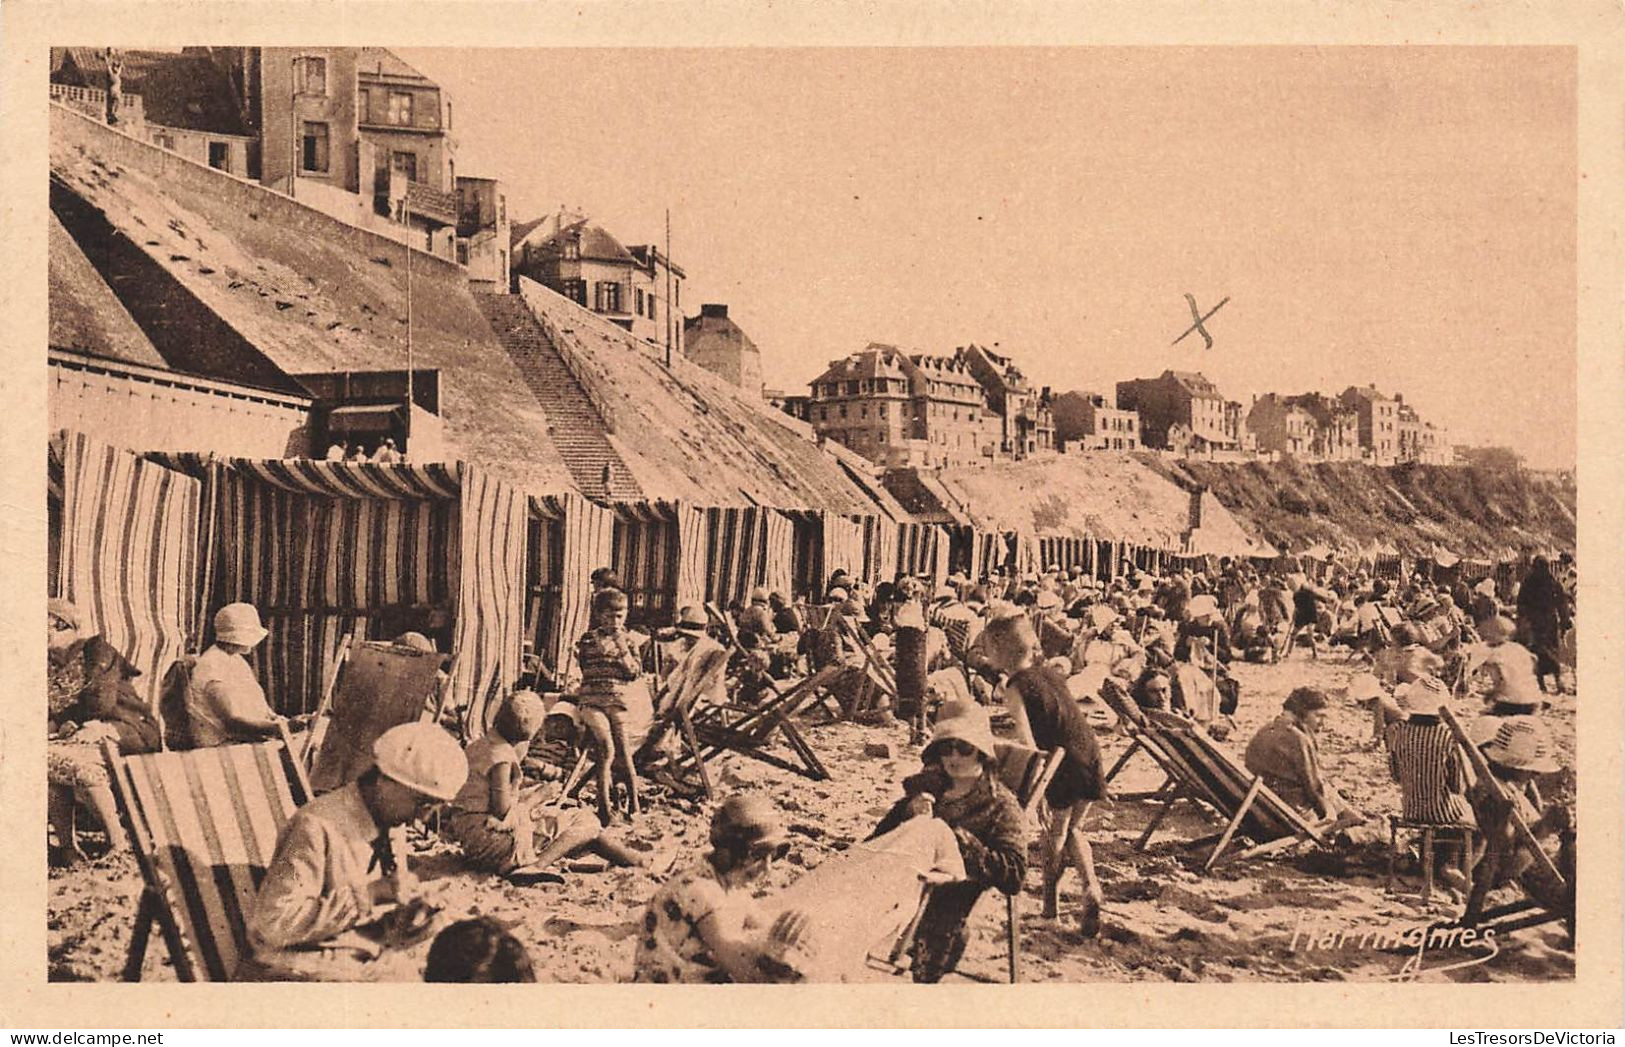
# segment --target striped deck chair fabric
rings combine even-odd
[[[1207,802],[1229,824],[1206,862],[1205,869],[1215,865],[1238,828],[1261,845],[1296,839],[1324,840],[1321,831],[1281,798],[1194,723],[1176,715],[1154,711],[1147,714],[1147,733],[1152,735],[1168,760],[1170,774],[1178,788],[1168,797],[1168,807],[1182,795]],[[1142,838],[1142,848],[1160,820],[1160,815]]]
[[[180,981],[230,981],[245,941],[245,914],[254,899],[284,825],[311,794],[285,729],[280,738],[258,743],[121,757],[111,744],[104,749],[114,789],[145,883],[123,979],[138,981],[152,922],[158,923]]]

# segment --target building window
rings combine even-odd
[[[860,409],[860,418],[867,419],[868,415],[867,406],[861,406]]]
[[[393,125],[402,126],[414,126],[413,111],[414,96],[409,92],[393,92],[389,93],[388,112],[388,122]]]
[[[617,282],[601,281],[595,285],[595,310],[602,313],[621,313],[621,287]]]
[[[208,145],[208,163],[210,167],[226,171],[230,171],[229,150],[229,143],[210,141]]]
[[[655,295],[652,292],[647,295],[646,301],[647,305],[647,314],[650,320],[658,320],[656,306],[657,300]]]
[[[577,278],[562,281],[563,294],[583,307],[587,304],[586,295],[586,282]]]
[[[644,313],[644,306],[645,300],[643,288],[637,288],[635,291],[635,313],[641,317]]]
[[[847,417],[847,406],[843,404],[839,406],[839,416],[843,419]]]
[[[325,57],[307,56],[297,60],[295,77],[299,93],[325,96],[327,92],[327,65]]]
[[[393,170],[401,173],[411,182],[418,182],[417,171],[417,158],[416,153],[397,151],[391,153],[391,166]]]
[[[877,406],[877,416],[881,418],[886,418],[888,413],[887,405],[883,403]]]
[[[849,381],[847,384],[847,395],[857,395],[859,391],[859,382],[855,381]]]
[[[329,129],[326,123],[308,121],[303,123],[301,165],[303,170],[308,172],[323,173],[329,171]]]
[[[819,412],[820,421],[828,421],[828,407],[820,407]]]

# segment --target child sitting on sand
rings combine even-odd
[[[573,851],[589,849],[614,863],[629,866],[639,864],[636,856],[601,835],[599,821],[583,807],[544,807],[541,794],[521,792],[521,762],[546,713],[541,698],[530,691],[516,691],[508,697],[494,719],[492,729],[467,747],[468,778],[448,808],[441,833],[460,846],[472,867],[501,874],[517,883],[528,884],[558,877],[544,876],[541,870]]]
[[[760,796],[736,795],[724,802],[713,817],[710,829],[711,850],[698,864],[673,876],[651,899],[644,915],[635,961],[634,982],[691,984],[788,981],[796,977],[784,960],[785,953],[799,944],[807,926],[807,917],[799,911],[783,911],[763,935],[749,888],[768,874],[774,861],[788,853],[788,834],[771,802]]]

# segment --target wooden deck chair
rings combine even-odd
[[[895,707],[898,691],[895,672],[892,666],[877,650],[870,637],[842,615],[834,618],[836,628],[843,637],[862,654],[864,662],[862,685],[858,693],[846,701],[840,701],[844,718],[850,719],[864,711],[876,690],[886,697],[891,706]]]
[[[332,714],[316,754],[310,776],[313,787],[320,793],[335,789],[360,776],[372,762],[372,745],[385,731],[400,724],[421,720],[429,701],[435,694],[437,676],[446,656],[384,642],[364,642],[347,648],[341,669],[336,669],[331,701]]]
[[[1104,703],[1117,715],[1119,723],[1130,740],[1130,745],[1107,772],[1106,780],[1109,785],[1137,753],[1143,753],[1150,757],[1165,774],[1163,786],[1149,792],[1131,793],[1113,792],[1113,798],[1121,800],[1144,799],[1152,797],[1161,798],[1171,782],[1177,780],[1178,765],[1174,758],[1164,750],[1156,733],[1151,730],[1146,714],[1114,678],[1108,676],[1102,683],[1098,693]]]
[[[285,727],[279,738],[257,743],[122,756],[112,742],[103,745],[114,793],[145,882],[122,981],[139,981],[153,922],[158,923],[179,981],[230,981],[245,943],[245,915],[253,902],[284,824],[312,794]]]
[[[723,647],[705,651],[698,663],[684,676],[675,692],[664,691],[656,697],[656,721],[634,755],[635,764],[649,762],[668,733],[675,731],[678,736],[678,744],[686,750],[687,761],[681,755],[670,763],[674,767],[687,766],[693,771],[705,798],[710,801],[714,795],[704,760],[700,758],[701,745],[694,727],[693,714],[696,707],[704,704],[704,699],[714,692],[718,682],[724,677],[731,653]]]
[[[996,748],[995,775],[1016,797],[1030,823],[1036,823],[1039,806],[1050,783],[1067,757],[1064,750],[1047,751],[1008,742],[998,742]],[[915,935],[934,886],[926,882],[915,913],[882,963],[877,956],[871,959],[882,969],[899,975],[904,969],[902,960]],[[1019,894],[1005,896],[1007,961],[1007,977],[1012,985],[1020,980],[1020,917]],[[994,979],[955,969],[955,973],[972,980],[990,982]]]
[[[730,652],[755,666],[777,699],[781,699],[786,692],[780,681],[774,679],[769,671],[770,665],[769,656],[760,651],[748,649],[742,644],[733,618],[712,601],[704,605],[712,620],[723,630],[725,641]],[[830,708],[834,695],[825,685],[817,689],[816,700],[835,720],[840,718],[839,707]],[[791,687],[795,687],[795,682],[789,682]],[[728,712],[723,710],[725,720]],[[813,610],[823,610],[814,606]]]
[[[1447,707],[1440,707],[1440,714],[1464,751],[1478,781],[1499,793],[1510,805],[1509,816],[1516,834],[1539,868],[1559,889],[1567,899],[1567,905],[1553,908],[1525,893],[1525,897],[1514,902],[1484,910],[1478,925],[1481,931],[1493,929],[1498,935],[1563,920],[1572,942],[1576,910],[1573,884],[1552,862],[1502,782],[1494,776],[1482,751],[1473,742],[1456,714]]]
[[[1208,806],[1226,822],[1202,868],[1210,871],[1219,861],[1239,830],[1254,840],[1256,845],[1236,857],[1252,857],[1280,850],[1302,840],[1325,841],[1320,827],[1308,821],[1195,724],[1177,715],[1155,711],[1147,711],[1145,732],[1169,760],[1170,779],[1161,795],[1162,805],[1135,846],[1142,851],[1175,803],[1184,798]],[[1202,846],[1212,836],[1192,842]]]
[[[812,703],[844,669],[840,666],[830,666],[801,681],[775,697],[755,707],[707,704],[691,710],[690,722],[699,743],[698,752],[685,755],[677,765],[707,762],[728,750],[814,780],[828,780],[831,776],[816,753],[792,721],[792,717]],[[768,749],[780,737],[796,759],[789,759]]]

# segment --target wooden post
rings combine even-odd
[[[1216,846],[1204,865],[1204,871],[1210,871],[1222,853],[1228,846],[1259,793],[1262,783],[1262,777],[1255,775],[1245,796],[1236,813],[1229,821]]]

